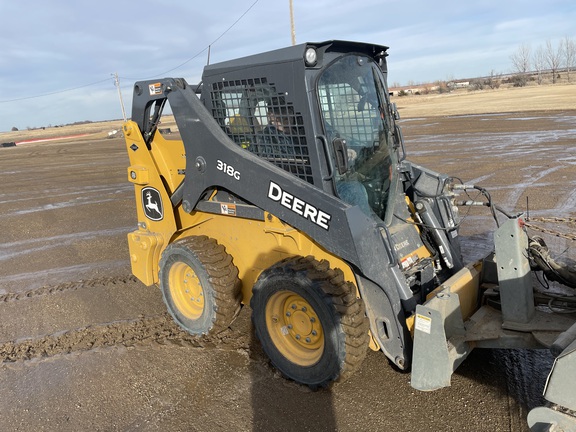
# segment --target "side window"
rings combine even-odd
[[[224,131],[232,140],[243,148],[297,176],[310,183],[314,183],[310,164],[303,117],[287,99],[284,93],[277,92],[275,86],[264,79],[254,79],[252,80],[226,81],[214,83],[210,94],[212,106],[212,114]]]
[[[397,177],[393,168],[394,151],[388,128],[386,97],[384,80],[378,66],[370,59],[355,55],[349,55],[339,59],[325,69],[318,80],[318,91],[320,107],[324,122],[325,134],[330,141],[338,137],[345,139],[346,143],[347,171],[335,176],[336,191],[342,200],[352,205],[357,205],[368,215],[375,215],[384,220],[390,220],[393,212],[387,213],[387,207],[394,204],[394,195],[389,193],[393,189],[392,184],[397,182]]]

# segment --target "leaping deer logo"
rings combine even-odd
[[[146,205],[145,206],[149,211],[153,210],[159,214],[160,216],[161,214],[161,213],[156,202],[152,202],[152,195],[150,191],[147,191],[146,193],[147,201],[148,201]]]
[[[161,198],[159,193],[156,189],[152,188],[146,188],[142,190],[143,205],[145,213],[148,218],[152,220],[160,220],[163,218],[162,203]]]

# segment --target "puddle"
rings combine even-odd
[[[73,244],[79,240],[83,241],[101,237],[110,237],[122,234],[126,234],[135,228],[131,226],[112,229],[87,232],[83,232],[40,238],[36,238],[32,239],[0,244],[0,262],[20,256],[25,256],[32,253],[69,245]]]
[[[12,216],[20,216],[33,213],[39,212],[43,212],[49,210],[53,210],[84,205],[89,205],[100,204],[113,201],[126,201],[122,196],[118,198],[113,198],[96,200],[87,198],[75,200],[75,201],[62,202],[54,204],[48,204],[27,209],[10,212],[3,213],[0,218],[6,218]]]
[[[67,282],[93,278],[97,275],[103,275],[110,276],[116,274],[121,275],[130,274],[130,263],[128,259],[122,260],[95,262],[87,264],[83,264],[37,271],[6,276],[3,276],[0,282],[0,294],[13,293],[22,293],[45,286],[49,286]]]
[[[18,194],[5,193],[0,195],[0,197],[4,200],[0,201],[0,205],[9,203],[29,201],[32,200],[37,201],[41,197],[49,197],[52,199],[62,197],[80,196],[84,197],[88,194],[100,194],[113,195],[129,191],[133,191],[133,186],[130,184],[122,183],[109,186],[89,186],[77,188],[72,188],[68,190],[62,189],[50,189],[50,188],[39,190],[36,188],[27,192],[18,192]]]
[[[559,153],[559,157],[573,157],[573,148],[560,149],[555,146],[542,144],[554,143],[563,140],[576,140],[576,128],[567,130],[535,131],[509,133],[505,132],[483,133],[465,133],[457,135],[427,135],[414,137],[407,141],[409,148],[409,156],[414,155],[418,156],[430,153],[437,153],[439,148],[434,145],[441,145],[443,151],[449,151],[449,147],[461,147],[473,149],[469,154],[471,158],[484,158],[488,156],[496,156],[500,158],[535,153]],[[430,148],[415,147],[423,144],[430,145]]]
[[[445,118],[459,118],[457,119],[466,118],[482,118],[481,120],[485,121],[486,120],[491,120],[488,118],[493,117],[499,117],[508,115],[510,114],[504,113],[491,113],[489,114],[477,114],[457,115],[448,116]]]

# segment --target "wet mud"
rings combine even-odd
[[[245,307],[230,328],[215,337],[191,337],[170,320],[157,288],[144,286],[130,274],[126,234],[136,227],[134,193],[126,178],[127,158],[122,140],[110,139],[95,142],[39,143],[0,149],[0,224],[0,386],[5,390],[0,402],[0,416],[4,430],[115,431],[341,430],[456,431],[526,431],[526,410],[541,403],[541,394],[552,357],[547,351],[475,350],[453,376],[452,386],[432,393],[417,392],[409,386],[410,374],[397,372],[380,352],[369,352],[360,370],[345,382],[330,389],[314,392],[283,379],[268,363],[252,333],[249,307]],[[558,112],[412,119],[402,120],[409,160],[487,188],[495,202],[511,213],[527,211],[538,217],[575,216],[576,112]],[[463,254],[466,262],[490,252],[495,222],[486,208],[461,208]],[[564,259],[575,259],[576,247],[564,237],[546,238],[550,248]],[[552,222],[547,227],[558,231],[566,228]]]

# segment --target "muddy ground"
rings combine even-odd
[[[245,307],[232,327],[216,338],[194,338],[180,331],[168,317],[158,289],[140,284],[130,273],[126,235],[136,224],[133,188],[126,180],[127,155],[121,138],[82,142],[24,144],[0,150],[0,389],[0,429],[7,431],[274,431],[279,430],[326,431],[525,431],[526,409],[541,402],[540,395],[552,359],[546,351],[475,351],[457,371],[449,388],[430,393],[417,392],[409,386],[409,374],[393,370],[382,353],[370,352],[357,375],[330,390],[314,392],[284,380],[270,367],[251,334],[250,311]],[[513,213],[526,209],[526,196],[533,216],[576,216],[576,111],[558,112],[403,119],[407,150],[410,160],[488,188],[496,202]],[[486,208],[463,209],[466,218],[462,229],[465,257],[469,260],[489,252],[494,224]],[[555,239],[554,248],[573,257],[576,248],[563,239]]]

